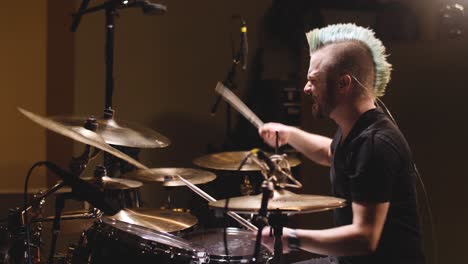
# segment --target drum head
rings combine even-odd
[[[227,229],[209,229],[188,234],[184,236],[187,240],[204,248],[212,260],[217,259],[224,259],[228,257],[226,254],[224,239],[224,232],[226,230],[228,254],[229,254],[229,259],[234,260],[250,260],[254,253],[255,247],[255,234],[250,231],[243,230],[236,228],[227,228]],[[266,248],[262,247],[261,258],[259,259],[267,259],[272,255]],[[243,264],[243,261],[239,262]]]

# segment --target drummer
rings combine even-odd
[[[330,118],[339,126],[333,138],[306,132],[297,128],[277,123],[267,123],[259,129],[259,134],[269,145],[274,146],[278,131],[280,145],[289,144],[313,161],[321,165],[330,167],[330,176],[333,195],[347,200],[348,206],[334,211],[334,218],[336,227],[324,230],[284,229],[284,238],[285,251],[300,249],[324,255],[329,257],[310,260],[303,263],[338,263],[342,264],[381,263],[417,264],[426,263],[422,250],[420,229],[416,202],[415,181],[417,176],[410,149],[404,137],[398,128],[392,121],[376,104],[377,98],[383,96],[390,77],[392,66],[387,62],[384,45],[374,35],[372,30],[351,24],[338,24],[311,31],[306,34],[310,50],[310,63],[304,92],[312,97],[313,102],[312,111],[316,118]],[[263,241],[271,246],[273,242],[269,234],[269,230],[265,229],[263,235]]]

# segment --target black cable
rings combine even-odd
[[[423,180],[414,160],[412,160],[412,166],[420,184],[421,188],[423,192],[424,201],[425,201],[428,212],[429,220],[431,229],[433,249],[434,251],[434,258],[435,262],[433,263],[438,263],[438,247],[435,228],[433,217],[432,208],[431,208],[429,199],[427,191]],[[395,126],[399,127],[396,121],[392,115],[389,110],[380,98],[376,98],[377,105],[379,106],[395,125]],[[416,192],[416,197],[418,197],[417,193]]]
[[[30,231],[30,224],[28,221],[28,215],[27,208],[29,203],[28,194],[28,186],[29,180],[34,169],[37,167],[44,165],[45,161],[39,161],[41,162],[37,162],[29,169],[25,179],[24,190],[24,207],[23,207],[25,211],[24,214],[24,219],[26,240],[27,256],[27,262],[28,264],[32,264],[31,253]]]
[[[228,262],[226,263],[230,263],[230,259],[228,245],[227,233],[228,225],[228,220],[226,220],[225,223],[225,225],[223,231],[223,237],[225,253]],[[240,173],[242,168],[246,163],[252,154],[252,152],[248,152],[250,153],[244,157],[241,162],[237,170],[238,173]],[[227,198],[226,200],[225,198],[224,213],[223,211],[225,219],[227,219],[227,214],[229,202],[229,198]]]

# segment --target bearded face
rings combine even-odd
[[[337,82],[332,78],[328,77],[324,82],[323,89],[316,90],[316,92],[312,92],[312,112],[315,117],[320,119],[324,118],[329,117],[336,105],[336,92]]]
[[[327,71],[319,67],[311,61],[311,68],[309,69],[308,80],[306,87],[304,89],[305,93],[311,95],[312,99],[312,112],[315,118],[322,118],[329,117],[331,112],[335,108],[336,104],[337,83],[337,78],[333,78],[329,71]]]

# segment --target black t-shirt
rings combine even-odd
[[[352,223],[352,202],[390,202],[389,210],[386,219],[380,241],[376,251],[372,255],[340,257],[340,264],[377,264],[418,264],[425,263],[422,251],[420,231],[416,200],[415,184],[416,176],[409,147],[403,135],[387,116],[375,108],[362,114],[356,122],[345,140],[341,142],[342,133],[339,128],[331,144],[333,159],[330,173],[333,195],[347,200],[347,207],[335,210],[334,219],[337,226],[348,225]]]

